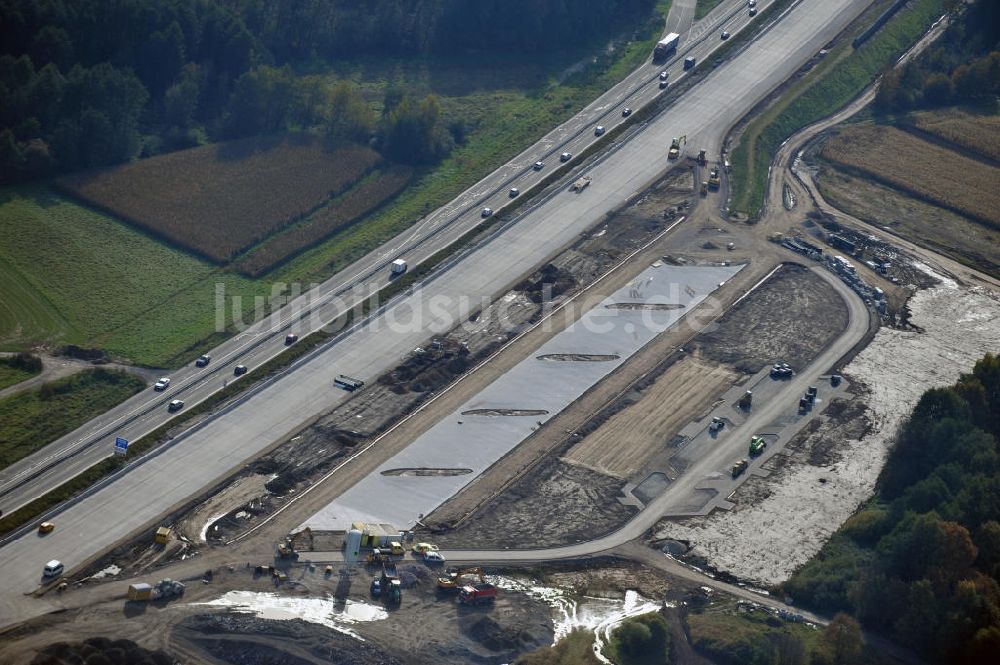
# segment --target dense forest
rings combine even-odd
[[[823,611],[849,611],[867,628],[882,632],[933,662],[988,663],[1000,652],[1000,433],[1000,356],[987,355],[953,387],[927,390],[898,434],[897,442],[878,481],[874,502],[849,520],[819,555],[787,582],[783,590],[798,601]]]
[[[876,111],[882,113],[896,113],[916,109],[956,104],[995,105],[1000,91],[1000,2],[981,0],[971,6],[951,24],[935,45],[899,69],[891,69],[886,72],[874,103]]]
[[[210,141],[289,129],[317,129],[335,140],[374,140],[392,158],[413,163],[431,162],[446,154],[455,140],[461,140],[461,127],[443,127],[438,103],[432,98],[412,99],[399,89],[389,90],[382,118],[376,118],[356,87],[300,72],[322,70],[322,63],[336,58],[373,56],[418,57],[471,52],[539,55],[568,49],[573,43],[606,37],[648,15],[654,0],[476,0],[233,0],[0,0],[0,183],[116,163]]]

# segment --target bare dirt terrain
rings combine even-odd
[[[696,414],[712,402],[712,398],[723,393],[740,375],[727,366],[705,361],[695,356],[687,356],[670,367],[648,388],[637,392],[641,395],[635,403],[618,413],[569,450],[563,460],[625,480],[636,473],[656,450],[664,448],[672,433],[680,430]]]
[[[623,484],[620,479],[550,457],[540,463],[467,519],[457,529],[436,534],[435,541],[445,548],[473,543],[478,547],[489,548],[510,545],[512,533],[522,534],[518,538],[522,544],[561,544],[588,540],[612,530],[629,519],[638,509],[633,505],[626,506],[619,501]]]
[[[713,394],[721,394],[740,372],[718,362],[722,357],[737,361],[744,346],[757,354],[748,365],[748,371],[782,359],[798,368],[810,362],[846,325],[846,311],[839,296],[808,269],[788,264],[684,348],[701,355],[692,359],[685,353],[666,353],[663,345],[671,334],[662,335],[626,365],[549,423],[519,448],[425,521],[443,545],[487,547],[487,543],[503,543],[510,532],[521,532],[527,544],[566,544],[610,532],[633,514],[636,497],[625,495],[621,475],[625,469],[641,470],[643,476],[652,469],[642,466],[667,448],[681,427],[707,410]],[[512,462],[529,450],[537,451],[531,461]],[[701,379],[685,387],[677,384],[685,377]],[[546,449],[537,444],[547,437],[554,442]],[[748,340],[747,330],[752,328],[755,341]],[[553,461],[552,455],[565,455],[565,460]],[[502,474],[503,483],[489,477]],[[494,490],[487,494],[483,488],[488,484]],[[589,439],[601,436],[596,444]]]
[[[149,650],[163,650],[182,663],[305,665],[312,664],[407,665],[411,663],[496,664],[511,662],[518,654],[552,643],[553,627],[549,605],[541,600],[521,593],[503,591],[493,606],[461,607],[454,595],[440,595],[435,584],[441,570],[410,562],[398,567],[404,587],[402,604],[388,608],[368,594],[372,572],[356,566],[327,575],[320,569],[291,571],[290,581],[277,587],[268,575],[257,575],[242,566],[218,569],[209,584],[191,582],[183,599],[130,604],[122,598],[42,617],[7,631],[0,642],[0,663],[29,663],[37,650],[49,646],[57,633],[61,641],[74,642],[111,633],[118,639],[128,639]],[[275,594],[264,602],[271,609],[263,616],[212,606],[231,589],[248,590],[247,596]],[[337,619],[352,616],[351,603],[375,613],[373,620]]]
[[[836,292],[820,278],[801,265],[787,263],[749,298],[745,299],[718,321],[717,326],[700,335],[692,347],[701,351],[705,358],[733,365],[741,372],[752,374],[771,363],[786,362],[795,370],[806,366],[816,354],[845,329],[847,322],[847,312]]]
[[[654,536],[691,542],[693,554],[719,570],[768,585],[781,582],[816,553],[832,532],[870,496],[898,426],[927,388],[949,385],[986,353],[1000,349],[1000,294],[980,287],[966,288],[945,277],[941,285],[920,291],[909,302],[911,329],[883,328],[879,330],[873,342],[853,359],[843,372],[860,387],[866,409],[862,415],[857,403],[846,404],[843,414],[825,414],[830,421],[795,441],[789,459],[768,479],[746,484],[735,495],[736,509],[702,518],[660,523]]]

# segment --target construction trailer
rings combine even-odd
[[[154,586],[146,583],[138,583],[129,585],[127,595],[129,601],[141,602],[180,596],[184,594],[185,586],[183,583],[167,578],[158,581]]]

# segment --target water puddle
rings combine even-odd
[[[324,598],[289,597],[269,592],[231,591],[216,600],[195,604],[229,608],[236,612],[253,614],[259,618],[273,620],[288,620],[299,619],[312,623],[319,624],[364,641],[350,626],[357,623],[384,620],[389,614],[381,607],[351,600],[339,601],[330,597]]]
[[[610,661],[603,656],[602,650],[614,629],[626,618],[660,610],[661,604],[643,597],[633,590],[626,591],[624,599],[615,599],[584,596],[577,601],[566,590],[538,585],[529,581],[500,576],[488,576],[489,581],[502,589],[519,592],[543,601],[552,607],[555,644],[576,629],[585,629],[594,633],[595,656],[604,663],[610,665]]]

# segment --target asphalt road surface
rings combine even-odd
[[[318,329],[389,283],[389,262],[404,257],[411,268],[457,240],[483,220],[479,212],[486,206],[499,212],[511,200],[507,193],[511,186],[525,192],[559,167],[560,152],[579,154],[597,140],[592,129],[600,123],[610,130],[623,121],[621,110],[627,106],[637,110],[661,94],[656,81],[659,70],[669,69],[672,82],[684,74],[678,62],[693,48],[700,55],[720,46],[716,33],[723,27],[733,33],[750,24],[742,1],[726,1],[692,28],[694,0],[678,0],[670,11],[665,32],[678,32],[683,35],[678,53],[665,64],[645,64],[561,126],[445,206],[415,224],[411,228],[315,288],[304,285],[301,297],[293,292],[284,308],[208,352],[213,360],[205,369],[189,365],[171,373],[172,384],[165,392],[144,391],[32,455],[0,471],[0,510],[9,513],[65,482],[111,454],[116,436],[134,441],[163,425],[175,415],[167,412],[168,401],[181,398],[188,409],[238,379],[232,371],[238,363],[253,369],[284,351],[284,336],[291,331],[301,336]],[[531,167],[537,160],[546,164],[540,172]],[[761,8],[772,0],[762,0]]]
[[[306,420],[335,406],[345,396],[331,384],[339,372],[369,380],[392,366],[429,337],[448,328],[483,299],[498,295],[516,278],[548,258],[662,174],[667,165],[663,155],[671,137],[683,134],[700,139],[699,147],[718,145],[725,131],[768,92],[793,73],[871,2],[871,0],[805,0],[732,61],[717,69],[663,113],[586,168],[594,183],[580,195],[561,190],[541,199],[518,218],[498,230],[490,241],[469,251],[422,286],[421,291],[395,299],[366,327],[352,331],[303,361],[298,368],[251,394],[142,462],[59,512],[56,531],[42,538],[29,530],[0,548],[0,567],[4,572],[4,587],[0,597],[0,625],[45,610],[46,601],[36,601],[30,609],[19,605],[20,595],[37,587],[45,561],[60,558],[70,570],[90,560],[124,537],[156,523],[158,516],[202,491],[268,446],[297,430]],[[647,527],[635,520],[623,529],[625,540],[641,535]],[[661,506],[655,502],[644,514],[652,525]],[[572,549],[550,552],[553,559],[572,555]],[[481,561],[483,552],[469,553]]]

